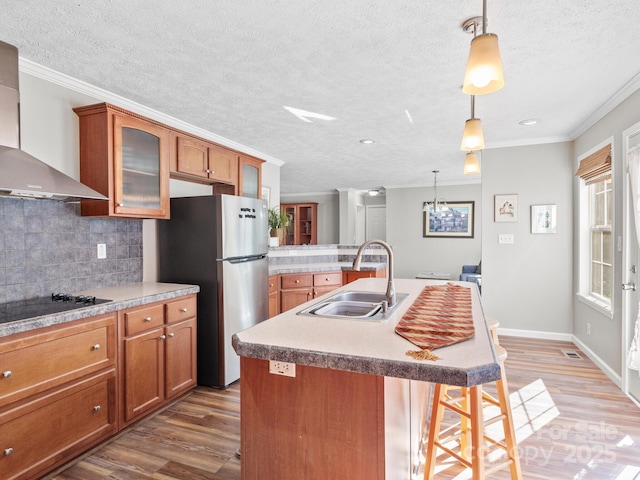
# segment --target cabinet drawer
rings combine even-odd
[[[115,370],[111,370],[70,386],[53,395],[26,404],[0,414],[0,454],[0,470],[3,479],[21,478],[43,472],[79,453],[74,447],[80,449],[93,442],[115,432]]]
[[[110,315],[94,320],[86,320],[73,326],[0,343],[0,405],[5,405],[17,400],[62,384],[79,377],[115,364],[116,339],[115,316]]]
[[[170,302],[166,304],[166,323],[171,323],[194,317],[196,314],[196,308],[197,308],[195,295]]]
[[[292,288],[309,287],[313,285],[313,274],[288,274],[286,275],[281,275],[281,288],[286,289]]]
[[[164,324],[164,309],[163,305],[155,305],[151,306],[133,309],[125,311],[124,315],[125,321],[125,335],[128,336],[153,328],[160,326]]]
[[[326,273],[314,274],[314,286],[334,285],[338,286],[342,285],[342,272],[328,272]]]

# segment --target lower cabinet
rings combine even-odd
[[[37,333],[18,334],[0,340],[0,362],[3,371],[0,377],[0,476],[4,479],[34,479],[97,444],[117,431],[116,398],[116,317],[112,314],[73,322],[63,327],[43,329]]]
[[[279,313],[292,309],[312,299],[320,296],[342,286],[342,273],[338,271],[334,272],[310,273],[301,273],[283,274],[279,275],[280,279],[280,308]]]
[[[138,307],[0,338],[0,480],[36,480],[112,436],[121,429],[196,386],[196,294]]]
[[[268,278],[268,296],[269,318],[276,316],[279,312],[279,292],[278,275],[270,275]]]
[[[378,270],[365,270],[361,271],[351,270],[345,270],[342,272],[343,278],[343,284],[347,284],[361,278],[382,278],[386,277],[386,267]]]
[[[123,383],[123,421],[126,425],[162,405],[172,398],[186,391],[196,385],[196,297],[195,295],[164,304],[156,304],[133,308],[121,312],[125,335],[123,339],[124,374]]]

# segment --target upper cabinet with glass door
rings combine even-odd
[[[169,129],[153,121],[106,103],[102,103],[74,109],[80,120],[80,176],[82,183],[109,197],[110,201],[82,200],[82,215],[169,219]]]

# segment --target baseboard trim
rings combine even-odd
[[[519,337],[524,337],[537,339],[541,339],[573,342],[574,338],[573,334],[564,333],[550,332],[534,331],[528,330],[512,329],[498,328],[498,334],[501,335]]]
[[[596,354],[586,345],[574,336],[573,343],[581,349],[606,375],[622,390],[622,377],[613,370]]]

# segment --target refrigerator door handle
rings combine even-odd
[[[249,256],[244,257],[240,257],[224,259],[218,260],[221,261],[228,261],[228,262],[233,264],[238,263],[243,263],[247,262],[260,260],[264,259],[268,255],[264,254],[259,255]]]

